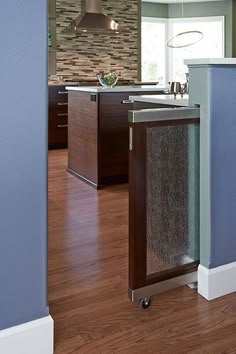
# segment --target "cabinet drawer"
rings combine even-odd
[[[68,114],[66,113],[62,113],[64,114],[59,113],[57,114],[53,113],[49,115],[49,121],[53,121],[55,125],[60,124],[67,124],[68,122]]]
[[[53,115],[49,117],[49,131],[48,129],[49,135],[49,147],[52,148],[66,148],[67,146],[68,123],[67,118],[63,118],[62,120],[58,119],[57,117]]]
[[[68,101],[62,101],[60,100],[53,99],[49,100],[49,115],[53,114],[55,115],[62,116],[64,115],[65,117],[68,113]]]
[[[68,97],[68,92],[65,88],[65,86],[49,86],[49,91],[48,89],[49,95],[49,99],[57,99],[61,101],[67,101]]]
[[[62,122],[54,121],[56,120],[52,121],[50,119],[50,125],[53,130],[54,130],[55,134],[59,135],[64,134],[65,130],[66,132],[67,135],[68,123],[67,121]]]
[[[57,124],[57,122],[54,126],[55,134],[55,143],[58,147],[59,146],[67,147],[68,141],[68,124]]]

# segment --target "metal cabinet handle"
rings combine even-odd
[[[122,100],[121,103],[124,104],[130,104],[134,103],[134,101],[130,100]]]
[[[57,125],[58,128],[64,128],[68,127],[68,124],[64,124],[66,125]]]
[[[131,127],[129,127],[129,150],[132,151],[133,149],[133,128]]]
[[[61,95],[68,94],[68,91],[58,91],[58,94]]]
[[[58,106],[67,106],[68,105],[67,101],[66,103],[62,103],[60,102],[59,101]]]
[[[68,113],[58,113],[57,116],[60,117],[67,117],[68,115]]]

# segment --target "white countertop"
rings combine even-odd
[[[189,105],[189,97],[188,95],[184,95],[183,98],[181,95],[177,95],[175,96],[171,94],[169,95],[170,94],[166,95],[148,95],[134,96],[130,96],[129,99],[133,101],[139,102],[150,103],[173,105],[178,106],[188,107]]]
[[[156,85],[132,85],[116,86],[112,88],[105,88],[101,86],[66,86],[66,89],[72,91],[92,92],[93,93],[102,93],[123,92],[127,92],[152,91],[160,91],[167,90],[169,86],[170,85],[163,85],[160,84]]]
[[[184,62],[185,65],[236,65],[236,58],[205,58],[201,59],[185,59]]]

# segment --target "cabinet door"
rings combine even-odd
[[[70,91],[68,101],[69,99],[68,123],[69,121],[68,138],[68,165],[69,171],[96,188],[99,188],[98,173],[98,143],[97,139],[98,123],[97,111],[98,103],[96,94],[92,94],[88,92]]]
[[[99,95],[99,163],[99,174],[101,179],[101,183],[108,183],[110,179],[112,180],[117,179],[117,181],[127,180],[128,172],[128,110],[132,108],[132,104],[128,104],[129,96],[134,93],[105,93]]]

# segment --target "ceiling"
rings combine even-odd
[[[181,0],[141,0],[144,2],[161,3],[172,4],[177,3],[181,3]],[[183,3],[192,2],[196,3],[197,2],[201,2],[218,1],[223,1],[221,0],[183,0]]]

